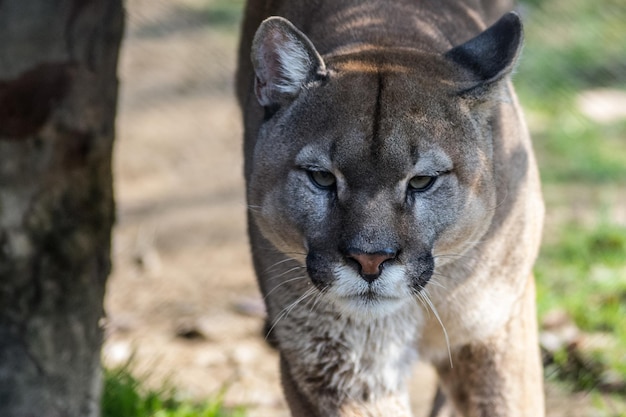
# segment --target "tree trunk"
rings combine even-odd
[[[122,0],[0,0],[0,416],[21,417],[99,416],[101,383],[100,360],[102,304],[106,279],[110,269],[110,240],[114,214],[111,161],[117,93],[116,67],[123,26]]]

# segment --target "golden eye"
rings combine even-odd
[[[309,177],[313,184],[319,188],[324,189],[329,189],[334,187],[336,183],[336,179],[334,175],[327,171],[308,171]]]
[[[437,178],[436,176],[415,176],[409,180],[408,186],[410,191],[419,192],[423,192],[429,189],[433,185]]]

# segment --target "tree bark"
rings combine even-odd
[[[101,384],[100,358],[102,305],[105,284],[110,268],[110,242],[114,213],[111,162],[118,83],[116,75],[118,52],[123,29],[123,8],[120,0],[0,0],[0,416],[25,417],[99,416]]]

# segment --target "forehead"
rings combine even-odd
[[[379,65],[372,65],[357,61],[346,61],[334,67],[329,83],[313,93],[308,105],[317,107],[313,131],[317,133],[333,159],[335,165],[351,169],[358,166],[362,172],[367,167],[380,173],[381,167],[393,171],[406,171],[426,156],[441,151],[445,139],[455,125],[456,113],[448,95],[451,90],[449,82],[443,78],[433,79],[432,72],[384,62]]]

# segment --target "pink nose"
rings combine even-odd
[[[360,274],[366,281],[371,282],[375,280],[380,275],[381,269],[381,265],[386,261],[395,258],[395,252],[391,251],[384,251],[373,253],[366,253],[355,251],[350,251],[347,256],[357,261],[360,266]]]

